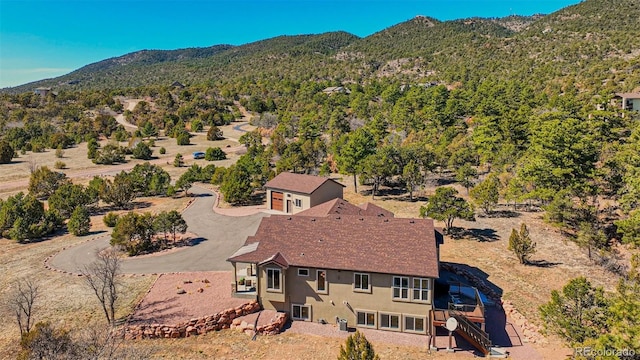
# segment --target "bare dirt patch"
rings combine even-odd
[[[129,321],[134,324],[175,324],[198,317],[202,317],[215,314],[224,310],[242,305],[249,301],[245,299],[232,298],[230,285],[233,281],[232,272],[188,272],[190,273],[166,274],[160,275],[153,286],[132,315]]]

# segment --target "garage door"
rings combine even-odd
[[[271,192],[271,209],[281,211],[283,211],[283,193],[279,192]]]

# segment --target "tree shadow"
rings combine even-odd
[[[152,203],[148,201],[135,201],[131,203],[129,207],[131,209],[140,209],[147,208],[151,207]]]
[[[476,228],[469,228],[469,229],[457,227],[453,227],[448,230],[446,234],[455,240],[470,239],[472,238],[477,240],[479,242],[492,242],[500,240],[496,230],[489,228],[478,229]]]
[[[494,210],[487,214],[483,214],[482,218],[483,217],[490,218],[517,218],[521,216],[520,212],[516,212],[511,210]]]
[[[550,262],[546,260],[529,260],[526,265],[530,265],[536,267],[545,268],[549,268],[554,267],[562,263],[554,262]]]
[[[464,237],[471,237],[476,239],[480,242],[492,242],[500,240],[500,238],[495,230],[490,228],[479,229],[475,228],[467,229],[464,234]]]

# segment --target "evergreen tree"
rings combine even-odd
[[[440,187],[436,189],[435,194],[429,198],[427,205],[420,208],[420,217],[428,217],[445,222],[445,231],[448,232],[452,228],[454,220],[458,218],[470,221],[474,221],[475,220],[473,208],[469,203],[462,198],[457,196],[458,192],[454,188],[448,187]]]
[[[540,311],[545,328],[549,331],[557,334],[567,341],[573,344],[580,344],[586,340],[594,338],[608,328],[606,324],[606,310],[608,303],[602,288],[594,288],[584,276],[570,280],[561,291],[553,290],[551,294],[551,301],[541,306]]]
[[[77,236],[83,236],[89,233],[91,225],[89,214],[85,208],[79,205],[73,212],[68,222],[67,226],[70,233]]]
[[[494,206],[498,203],[499,197],[499,181],[495,175],[490,175],[483,181],[476,186],[471,190],[470,194],[472,198],[477,205],[484,210],[485,214],[489,214]]]
[[[372,344],[368,341],[364,335],[358,331],[348,337],[343,347],[341,344],[338,360],[380,360],[379,356],[375,354]]]
[[[175,156],[173,164],[174,167],[180,167],[184,166],[184,161],[183,156],[179,153]]]
[[[525,224],[522,222],[521,227],[519,232],[513,229],[509,239],[508,249],[514,252],[518,258],[521,264],[527,264],[530,256],[535,253],[536,243],[531,240],[529,232]]]

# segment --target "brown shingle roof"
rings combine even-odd
[[[331,215],[349,215],[370,216],[374,216],[391,218],[395,217],[393,213],[374,204],[368,203],[358,206],[356,206],[342,199],[337,198],[332,200],[331,200],[295,214],[295,216],[325,217]]]
[[[327,181],[332,181],[339,185],[345,187],[334,179],[303,174],[298,174],[286,172],[282,172],[265,184],[265,188],[290,191],[305,194],[310,194],[312,193]]]
[[[410,219],[382,218],[370,216],[337,216],[317,217],[274,215],[262,219],[255,236],[247,238],[246,244],[258,243],[256,250],[231,257],[228,261],[237,262],[259,263],[278,254],[291,266],[384,273],[438,278],[438,269],[436,245],[436,232],[431,219]]]

